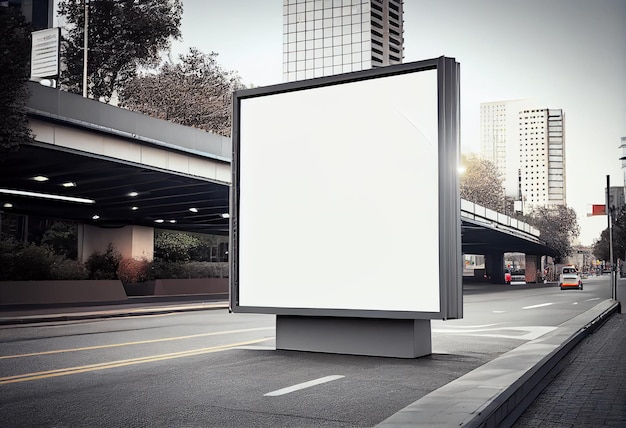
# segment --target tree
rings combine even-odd
[[[540,237],[549,246],[557,251],[557,255],[554,258],[556,263],[562,263],[572,252],[572,241],[579,235],[580,231],[575,211],[573,209],[563,205],[553,205],[555,206],[542,207],[542,206],[534,208],[529,215],[524,216],[523,220],[535,227],[540,231]]]
[[[626,252],[626,206],[614,212],[613,227],[613,250],[614,260],[611,262],[616,262],[618,258],[623,259]],[[602,260],[610,261],[609,231],[607,227],[601,234],[599,239],[593,244],[593,253],[596,258]]]
[[[155,235],[154,254],[155,259],[171,262],[185,262],[189,261],[191,257],[190,253],[197,247],[200,245],[199,239],[194,236],[181,232],[173,232],[164,231]]]
[[[117,88],[136,75],[137,68],[143,66],[155,66],[160,60],[159,52],[170,49],[171,39],[181,38],[180,27],[182,12],[182,0],[90,0],[88,9],[88,92],[91,97],[108,102]],[[68,26],[62,42],[62,54],[65,61],[65,70],[62,71],[60,81],[62,88],[74,93],[82,93],[83,71],[83,58],[85,10],[84,0],[61,0],[58,5],[59,15],[65,16]]]
[[[505,204],[503,185],[503,180],[498,174],[496,166],[490,161],[474,155],[462,155],[462,165],[466,168],[460,178],[460,193],[462,198],[482,206],[499,212],[503,212]]]
[[[187,55],[179,55],[179,62],[175,63],[170,61],[163,63],[157,72],[145,72],[127,81],[119,93],[120,106],[152,116],[188,126],[192,126],[226,136],[230,135],[231,124],[232,94],[234,90],[244,88],[237,73],[226,71],[219,66],[216,60],[217,53],[206,54],[191,47]]]
[[[25,107],[30,94],[27,87],[30,71],[29,65],[30,51],[30,27],[18,9],[11,7],[0,6],[0,161],[4,160],[9,152],[17,150],[22,143],[32,142],[33,138],[26,114]]]

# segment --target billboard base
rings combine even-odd
[[[277,315],[276,320],[276,349],[385,357],[406,358],[415,358],[432,354],[430,319],[395,319],[303,316]]]

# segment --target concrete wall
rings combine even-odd
[[[58,281],[0,281],[0,306],[9,305],[54,304],[93,303],[115,302],[126,301],[127,296],[120,280],[85,280],[67,281],[62,280]]]
[[[201,294],[229,293],[229,278],[199,278],[197,279],[156,279],[155,284],[154,295],[178,295]]]
[[[85,262],[94,252],[105,253],[110,242],[114,245],[115,249],[120,252],[123,257],[131,257],[139,259],[144,258],[149,261],[153,260],[154,248],[154,229],[149,227],[131,225],[118,228],[101,228],[96,226],[81,224],[78,228],[78,257],[81,262]]]

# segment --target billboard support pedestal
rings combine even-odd
[[[430,319],[391,319],[369,318],[301,316],[277,315],[276,322],[276,349],[385,357],[408,358],[415,358],[432,354]]]

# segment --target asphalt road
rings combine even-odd
[[[274,350],[274,315],[232,314],[219,310],[136,317],[0,327],[0,427],[53,427],[292,426],[373,426],[414,401],[503,353],[552,330],[556,326],[610,297],[608,276],[586,280],[584,290],[561,290],[553,285],[467,285],[464,294],[464,320],[432,321],[433,355],[413,360],[279,351]]]

